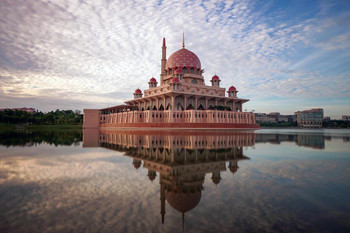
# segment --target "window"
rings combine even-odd
[[[196,79],[192,79],[191,83],[194,84],[198,84],[198,81]]]

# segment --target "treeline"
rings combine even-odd
[[[29,113],[25,111],[11,110],[0,111],[0,123],[13,124],[27,124],[48,125],[64,125],[62,124],[71,125],[77,125],[82,124],[83,120],[83,116],[80,111],[64,110],[60,110],[56,109],[58,110],[45,113],[41,112]]]
[[[350,121],[336,120],[332,120],[328,121],[324,121],[323,123],[323,127],[326,128],[350,128]]]
[[[31,146],[43,143],[48,143],[48,144],[57,146],[62,145],[70,146],[71,145],[79,145],[82,140],[82,130],[72,130],[62,131],[58,130],[56,131],[41,131],[25,132],[7,131],[3,133],[0,133],[0,145],[8,146]]]

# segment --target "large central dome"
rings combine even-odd
[[[200,69],[201,68],[201,64],[199,59],[196,54],[184,48],[177,51],[170,56],[166,64],[166,68],[170,68],[174,69],[176,67],[192,67],[196,69]]]

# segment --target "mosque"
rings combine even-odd
[[[237,94],[238,90],[233,86],[229,87],[226,95],[226,89],[220,86],[221,80],[218,75],[214,75],[210,80],[211,86],[205,85],[202,66],[200,61],[197,55],[191,51],[185,48],[184,37],[181,49],[175,52],[167,59],[166,52],[167,48],[165,38],[163,38],[160,78],[159,82],[153,77],[148,81],[149,89],[143,91],[137,88],[133,94],[135,99],[126,101],[125,105],[121,105],[100,109],[84,109],[84,128],[96,128],[117,127],[128,128],[132,127],[173,128],[227,128],[250,129],[259,128],[255,121],[254,114],[242,111],[243,105],[249,99],[238,98]]]

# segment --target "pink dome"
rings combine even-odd
[[[212,81],[216,80],[220,80],[220,78],[216,75],[215,74],[212,78]]]
[[[231,86],[228,91],[236,91],[236,88],[233,86]]]
[[[219,184],[220,182],[220,177],[214,177],[216,178],[212,178],[213,183],[215,184]]]
[[[170,191],[166,191],[166,199],[170,206],[171,206],[178,211],[184,213],[196,207],[200,201],[201,197],[201,191],[192,193],[191,192],[183,193],[177,193]]]
[[[172,79],[172,83],[175,84],[179,83],[180,82],[178,78],[177,79],[176,77]]]
[[[153,181],[156,177],[156,175],[149,175],[148,178],[149,176],[149,180]]]
[[[149,82],[154,83],[156,83],[157,82],[155,78],[153,77],[152,77]]]
[[[229,166],[229,170],[233,173],[237,172],[238,168],[238,167],[231,166],[230,168]]]
[[[137,94],[142,94],[142,91],[140,89],[136,89],[134,93]]]
[[[197,69],[199,68],[200,69],[201,68],[201,64],[199,59],[196,54],[188,50],[183,48],[184,49],[181,49],[172,54],[169,58],[166,65],[166,68],[181,67],[193,67]]]

